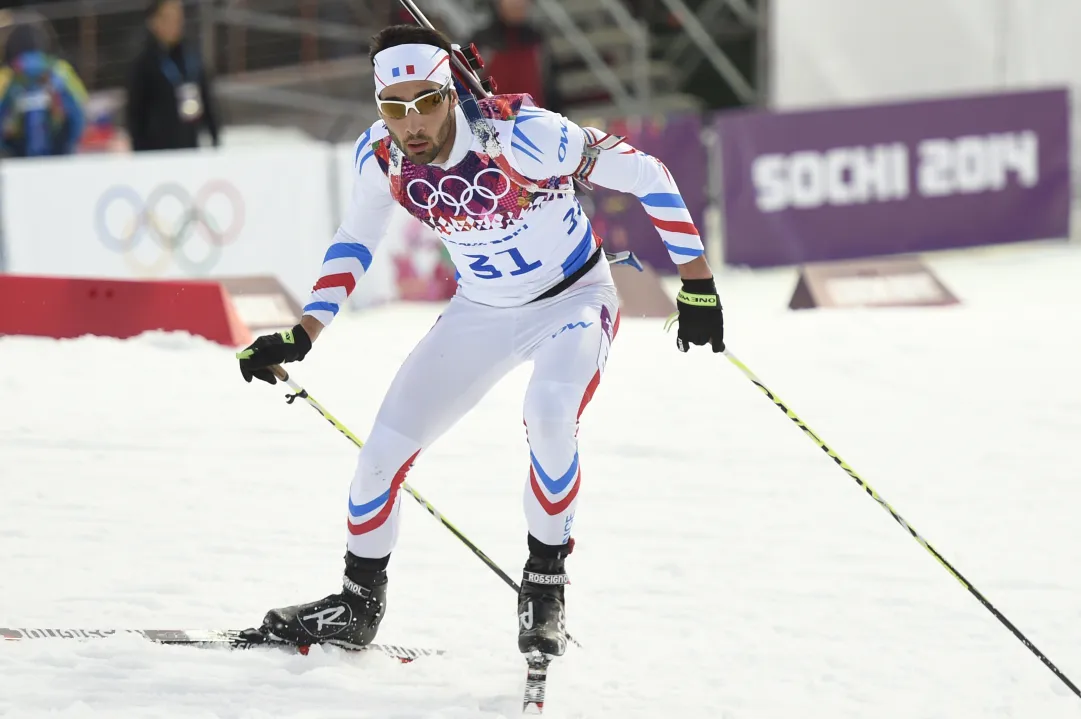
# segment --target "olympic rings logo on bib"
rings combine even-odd
[[[458,175],[447,175],[441,178],[436,186],[424,178],[413,179],[407,184],[405,193],[413,204],[433,214],[437,207],[455,216],[468,215],[474,217],[480,217],[492,214],[498,209],[500,200],[513,189],[509,179],[499,168],[487,168],[476,173],[472,182]],[[494,188],[481,184],[480,179],[486,173],[493,173],[497,179]],[[484,208],[476,212],[469,206],[477,203]],[[415,185],[420,185],[421,189],[414,195]],[[502,191],[498,190],[500,180],[502,180]],[[455,196],[454,192],[460,185],[461,189]]]

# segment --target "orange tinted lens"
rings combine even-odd
[[[417,99],[416,106],[421,115],[431,114],[442,102],[442,95],[437,91]]]
[[[383,114],[389,118],[394,119],[401,119],[405,117],[407,110],[406,106],[404,103],[397,101],[386,101],[379,103],[380,109]]]

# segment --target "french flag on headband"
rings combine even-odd
[[[451,77],[450,59],[447,52],[435,46],[424,44],[405,44],[386,48],[375,55],[373,65],[377,96],[389,85],[399,82],[426,80],[442,85]]]

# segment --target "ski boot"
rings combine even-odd
[[[346,565],[342,592],[330,595],[314,602],[270,610],[263,619],[261,631],[271,638],[292,644],[303,645],[326,643],[354,648],[368,645],[373,641],[385,612],[387,576],[385,570],[390,558],[372,559],[360,558],[347,552],[345,556]]]
[[[549,657],[562,656],[566,650],[567,640],[565,620],[564,586],[569,583],[563,562],[573,549],[573,539],[567,545],[545,545],[530,535],[528,539],[530,555],[525,565],[518,601],[519,629],[518,643],[520,652],[529,655],[541,654]]]

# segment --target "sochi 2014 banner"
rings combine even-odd
[[[770,266],[1068,237],[1070,209],[1070,122],[1067,91],[1054,89],[798,112],[740,111],[722,114],[717,121],[722,143],[726,262],[733,265]]]

